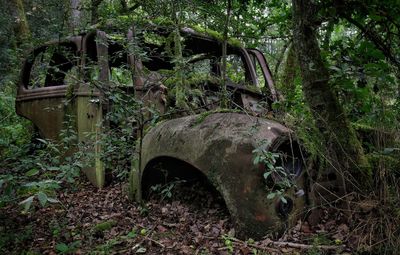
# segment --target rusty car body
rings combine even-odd
[[[302,192],[305,187],[301,153],[291,131],[279,123],[264,116],[270,116],[272,112],[272,104],[278,98],[268,65],[263,54],[258,50],[228,44],[227,52],[228,66],[233,69],[227,74],[226,86],[233,111],[217,111],[221,86],[208,80],[201,83],[204,94],[204,102],[196,114],[186,114],[162,121],[145,134],[142,140],[140,165],[132,170],[130,186],[139,200],[154,183],[167,181],[160,171],[160,166],[169,172],[169,178],[189,176],[195,172],[204,177],[220,192],[233,219],[238,233],[242,236],[260,237],[272,232],[280,232],[291,222],[295,221],[303,213],[306,202]],[[84,78],[89,67],[96,66],[99,72],[96,78],[106,84],[110,78],[110,70],[115,66],[121,66],[122,62],[133,74],[131,95],[141,100],[152,102],[160,112],[168,111],[168,106],[157,95],[161,87],[151,85],[162,82],[147,78],[162,69],[173,70],[174,62],[169,57],[160,57],[163,46],[151,41],[141,44],[147,51],[146,59],[128,51],[115,61],[110,60],[120,46],[107,43],[108,35],[105,31],[97,30],[85,35],[74,36],[62,41],[52,42],[34,49],[25,62],[22,72],[16,102],[16,112],[32,121],[42,136],[49,139],[58,140],[67,115],[76,116],[75,127],[80,142],[95,139],[102,133],[103,117],[108,106],[96,100],[103,96],[101,91],[89,84]],[[184,28],[180,31],[185,40],[183,56],[193,59],[190,63],[199,66],[192,68],[195,72],[205,72],[210,76],[221,77],[222,42],[210,36],[199,33],[192,29]],[[290,155],[291,160],[281,162],[284,169],[295,179],[298,187],[285,190],[284,199],[267,199],[267,183],[263,176],[265,164],[253,164],[253,150],[259,146],[262,141],[268,151]],[[89,180],[98,187],[104,187],[106,170],[101,160],[101,146],[95,143],[91,149],[95,156],[93,164],[83,169]],[[126,36],[127,41],[133,42],[139,40],[131,29]],[[170,30],[157,30],[157,34],[167,36]],[[149,70],[145,76],[142,72],[144,68]],[[87,132],[95,133],[89,138]],[[83,78],[78,80],[73,77]]]

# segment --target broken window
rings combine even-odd
[[[234,54],[232,54],[227,56],[226,77],[227,75],[228,80],[234,83],[244,85],[246,81],[246,73],[243,61],[241,56]]]
[[[253,55],[251,53],[250,56],[252,60],[256,73],[256,74],[258,78],[258,86],[261,90],[262,89],[264,88],[266,84],[266,80],[265,80],[263,71],[258,59]]]
[[[110,70],[109,71],[109,78],[112,83],[117,86],[125,86],[132,87],[133,85],[132,75],[132,71],[128,63],[128,59],[127,52],[124,46],[116,41],[110,40],[108,44],[109,66]],[[120,41],[124,39],[119,38]]]
[[[107,56],[102,56],[108,58],[108,79],[111,85],[133,87],[132,73],[131,69],[128,63],[127,51],[125,45],[124,47],[125,38],[118,35],[108,35],[106,44],[108,48]],[[85,81],[99,81],[100,69],[98,61],[97,46],[98,40],[95,33],[87,38],[86,52],[85,77]]]
[[[65,85],[69,82],[72,81],[77,74],[77,68],[78,58],[76,54],[76,47],[72,44],[65,45],[61,44],[59,45],[52,46],[47,46],[37,49],[33,54],[30,61],[31,67],[29,71],[29,78],[27,88],[31,89],[45,87]]]

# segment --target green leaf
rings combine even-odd
[[[51,203],[59,203],[60,201],[54,198],[47,197],[47,201]]]
[[[44,140],[45,139],[36,138],[38,141],[44,144],[48,144],[48,141]]]
[[[24,212],[27,212],[30,208],[34,198],[34,196],[31,196],[21,202],[19,204],[24,206]]]
[[[272,193],[274,192],[270,193],[267,195],[267,199],[273,199],[276,195],[276,193]]]
[[[137,251],[136,249],[136,253],[146,253],[147,249],[143,247],[140,247]]]
[[[39,169],[35,168],[32,169],[25,173],[25,175],[29,177],[32,176],[37,175],[39,173]]]
[[[384,154],[390,154],[394,152],[395,151],[400,151],[400,149],[398,148],[384,148],[383,153]]]
[[[287,201],[284,196],[281,196],[280,199],[282,202],[286,204],[287,202]]]
[[[268,171],[270,172],[265,172],[263,175],[264,179],[267,179],[272,172]]]
[[[62,253],[67,253],[69,249],[68,245],[64,243],[60,243],[56,245],[56,250]]]
[[[339,72],[341,71],[341,69],[337,67],[332,65],[333,66],[329,66],[329,70],[330,69],[334,71]]]
[[[134,228],[133,230],[129,232],[127,236],[130,238],[135,238],[137,235],[136,231]]]
[[[47,170],[50,171],[58,171],[61,169],[58,167],[47,167]]]
[[[48,198],[46,194],[43,192],[41,191],[37,193],[37,196],[40,203],[43,208],[46,204],[48,200]]]

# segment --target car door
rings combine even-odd
[[[32,121],[42,138],[49,139],[56,143],[60,142],[62,131],[72,127],[77,134],[77,144],[64,153],[68,155],[79,149],[83,151],[87,158],[83,164],[82,170],[93,184],[98,187],[104,186],[105,178],[104,166],[101,160],[101,147],[100,143],[103,112],[103,105],[99,103],[101,99],[101,94],[99,90],[88,83],[83,79],[84,61],[82,57],[88,51],[85,43],[87,37],[76,36],[64,41],[51,42],[37,48],[30,53],[24,64],[19,85],[16,101],[16,113]],[[94,44],[100,51],[106,46]],[[76,146],[83,144],[86,146]]]
[[[38,47],[30,53],[23,66],[16,101],[16,110],[18,114],[32,121],[42,137],[56,141],[59,139],[59,134],[62,129],[66,114],[66,107],[65,103],[68,86],[68,80],[72,80],[78,69],[79,63],[80,37],[76,37],[68,41],[60,42],[54,42]]]

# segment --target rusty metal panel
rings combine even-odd
[[[304,209],[304,202],[303,197],[297,197],[294,190],[288,190],[285,195],[293,201],[294,208],[287,217],[282,218],[277,208],[281,201],[267,199],[267,193],[263,176],[263,169],[253,164],[253,149],[257,147],[259,142],[265,140],[269,142],[269,149],[274,150],[290,138],[291,131],[275,121],[250,116],[238,113],[215,113],[208,115],[203,121],[201,115],[194,115],[164,122],[155,127],[144,137],[142,152],[142,170],[144,175],[147,170],[146,165],[160,157],[169,157],[178,159],[188,163],[203,173],[223,196],[230,213],[241,236],[261,237],[272,232],[282,232],[289,222],[293,222],[300,216],[300,212]]]

